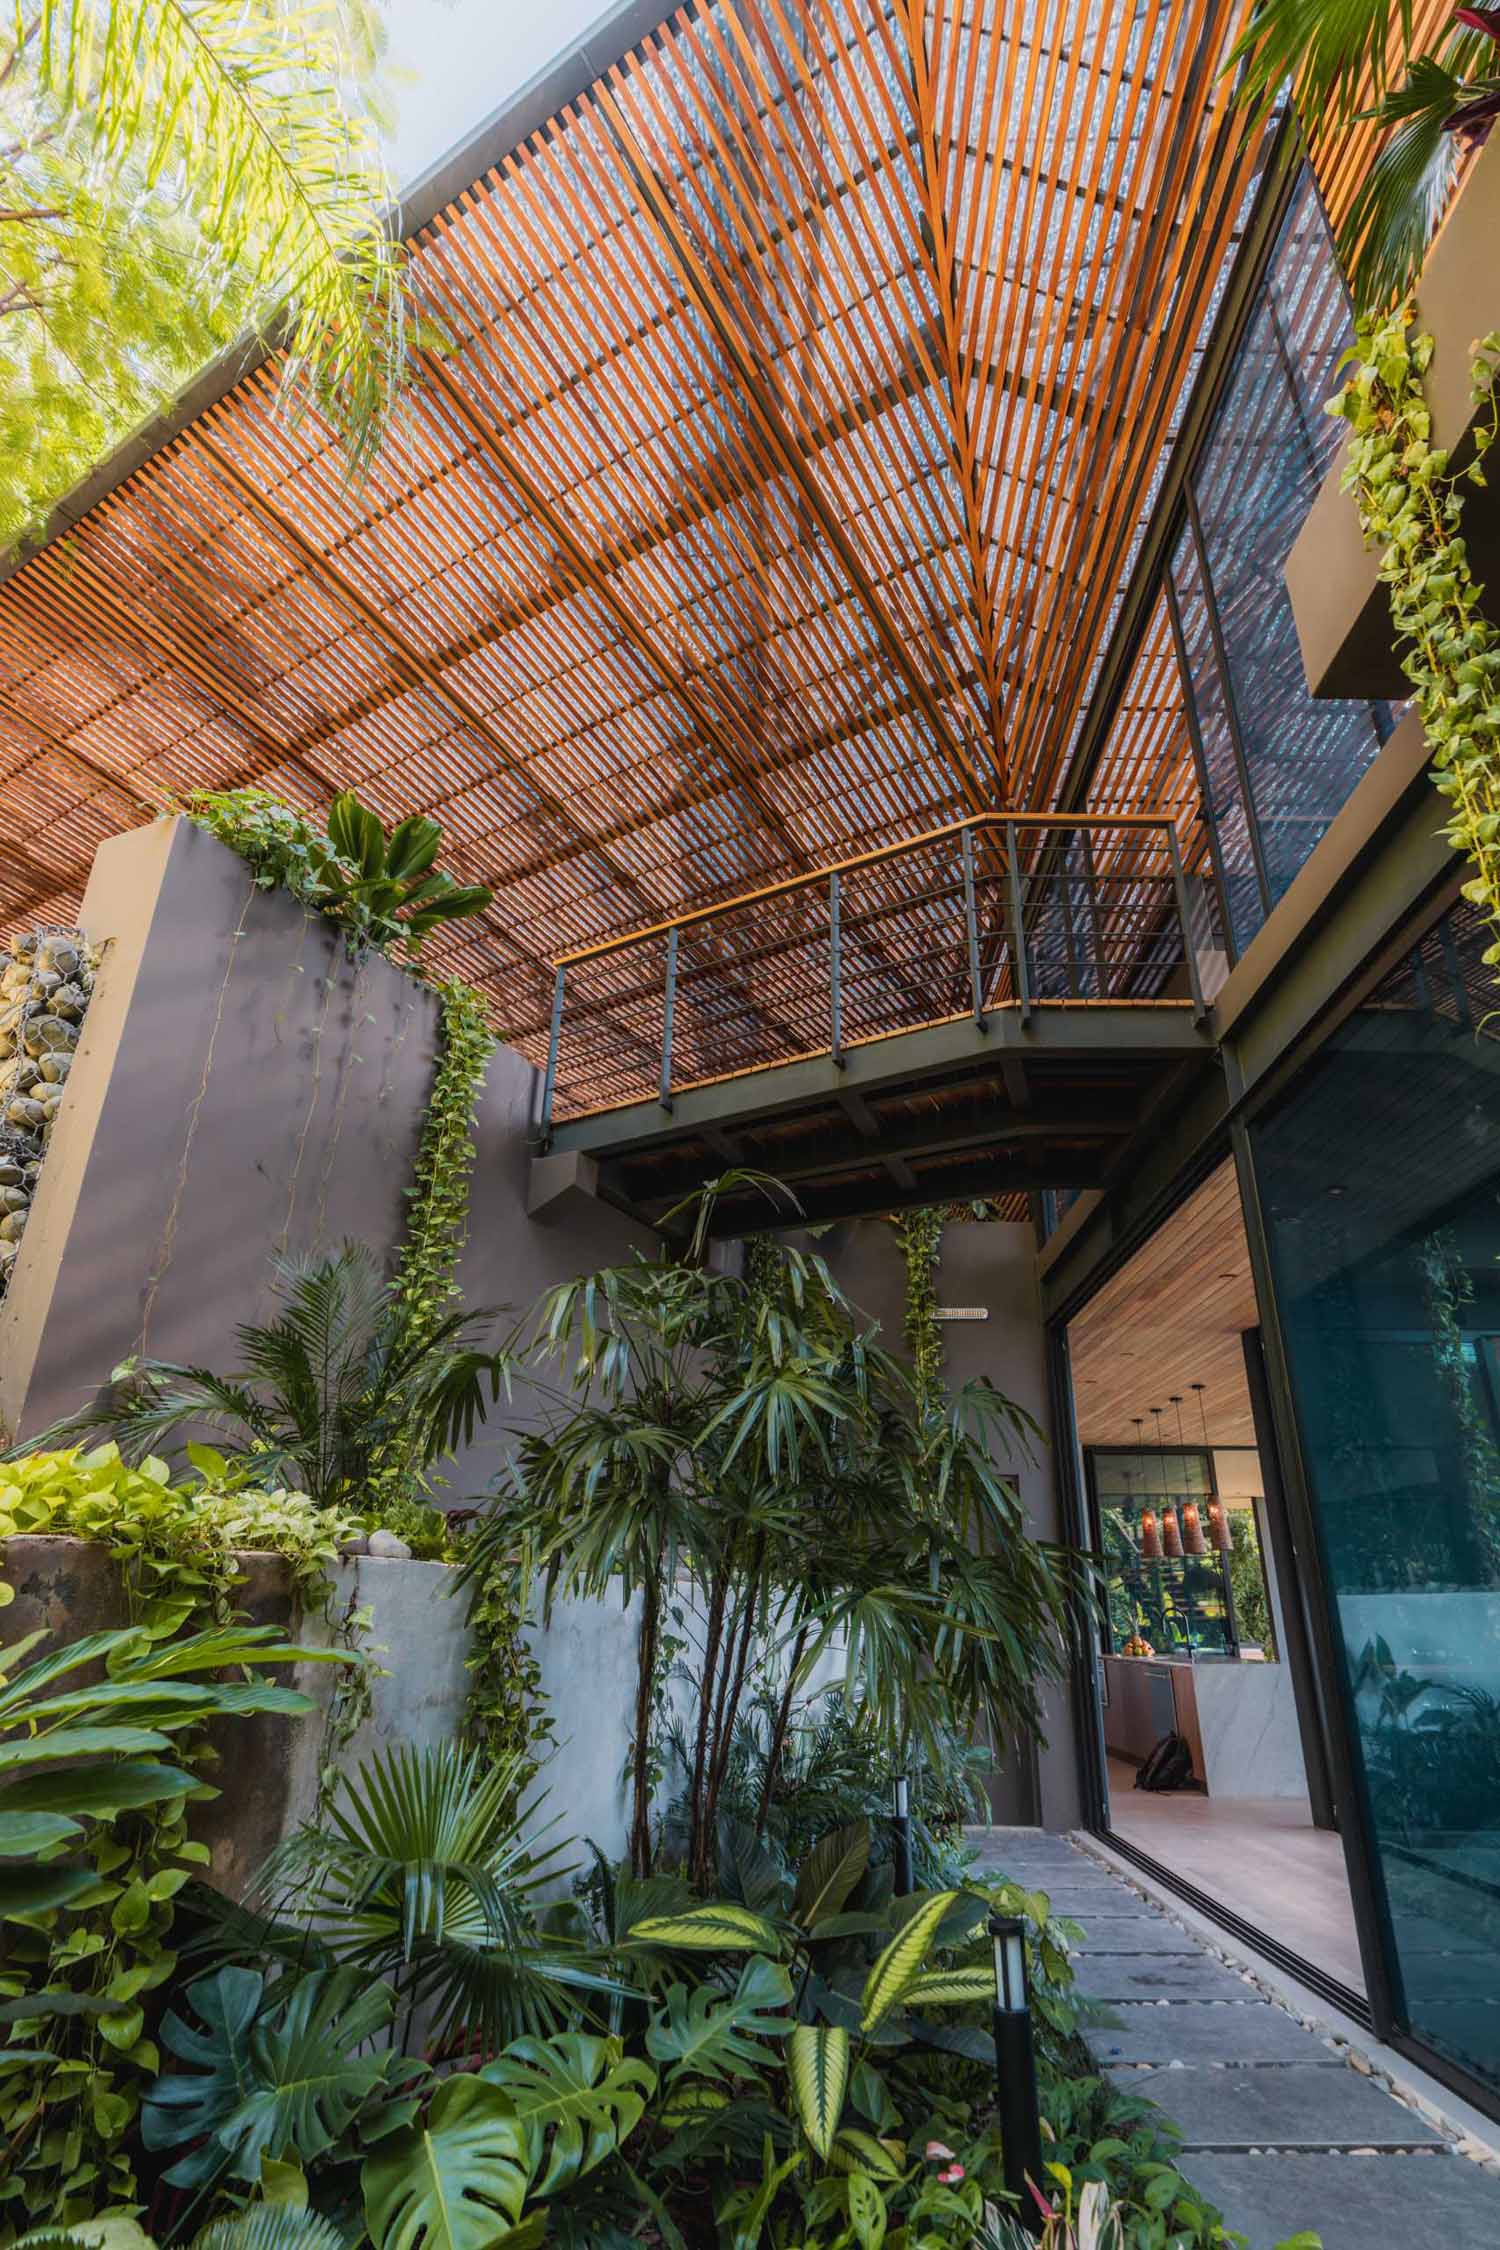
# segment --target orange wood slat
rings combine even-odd
[[[1241,0],[1056,0],[708,0],[676,15],[457,198],[411,245],[411,289],[445,343],[419,355],[404,403],[367,478],[351,483],[318,415],[278,413],[274,367],[256,370],[0,589],[0,913],[9,925],[75,904],[99,837],[192,788],[259,781],[311,809],[350,783],[388,820],[421,809],[443,822],[454,872],[495,885],[490,914],[432,940],[435,967],[480,983],[505,1034],[544,1056],[553,960],[998,806],[1045,811],[1056,795],[1243,217],[1262,142],[1232,105],[1222,70]],[[1164,627],[1153,621],[1096,778],[1090,808],[1175,819],[1190,868],[1204,855],[1184,721]],[[881,893],[871,874],[856,988],[871,1023],[899,1003],[937,906]],[[808,1005],[788,974],[749,998],[783,1046]],[[702,1040],[746,993],[723,960],[703,967]],[[1122,940],[1140,923],[1118,834],[1100,848]],[[639,1067],[626,1042],[572,1098],[592,1105]],[[623,996],[620,1033],[650,1040],[648,997]],[[1345,179],[1352,156],[1320,149],[1326,184]]]

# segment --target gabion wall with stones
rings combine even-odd
[[[7,1289],[92,990],[98,955],[78,930],[42,929],[16,940],[12,951],[0,950],[0,1297]]]

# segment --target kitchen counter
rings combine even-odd
[[[1188,1742],[1195,1778],[1213,1797],[1306,1797],[1306,1782],[1291,1678],[1285,1664],[1211,1658],[1198,1661],[1106,1655],[1102,1660],[1107,1696],[1104,1719],[1107,1750],[1140,1765],[1163,1734],[1176,1730]]]

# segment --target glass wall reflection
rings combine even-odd
[[[1292,881],[1372,760],[1391,724],[1386,705],[1311,697],[1306,687],[1294,619],[1283,579],[1284,564],[1338,447],[1342,426],[1322,412],[1353,334],[1347,298],[1316,189],[1305,172],[1282,227],[1192,483],[1187,517],[1172,560],[1171,581],[1197,734],[1201,778],[1235,950],[1241,953]]]
[[[1500,1022],[1478,922],[1463,908],[1442,922],[1346,1022],[1252,1139],[1300,1430],[1340,1638],[1406,2015],[1414,2032],[1476,2074],[1500,2084]]]

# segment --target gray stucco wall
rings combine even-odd
[[[338,935],[285,894],[258,891],[237,856],[182,820],[113,838],[98,855],[80,920],[108,949],[10,1293],[0,1309],[0,1414],[23,1436],[72,1409],[131,1351],[227,1369],[235,1365],[235,1325],[270,1312],[271,1253],[316,1254],[351,1236],[387,1255],[397,1243],[437,1051],[436,998],[379,956],[352,964]],[[522,1311],[548,1284],[652,1240],[606,1206],[574,1197],[548,1225],[526,1216],[526,1183],[536,1072],[510,1049],[496,1049],[479,1106],[470,1237],[460,1276],[468,1303]],[[487,1479],[501,1440],[494,1434],[453,1475],[455,1497]]]
[[[1034,1236],[1030,1225],[1004,1222],[959,1223],[943,1229],[937,1287],[939,1304],[986,1308],[987,1320],[944,1324],[946,1375],[952,1387],[983,1375],[1033,1416],[1043,1433],[1034,1458],[1004,1463],[1017,1480],[1028,1529],[1035,1538],[1062,1538]],[[1028,1746],[1001,1745],[990,1793],[994,1820],[1000,1823],[1040,1821],[1051,1829],[1073,1827],[1080,1817],[1076,1736],[1070,1694],[1057,1686],[1046,1695],[1046,1744],[1034,1754]],[[894,1228],[882,1219],[840,1225],[815,1242],[841,1286],[863,1313],[880,1322],[888,1345],[901,1350],[905,1292],[905,1264]]]

